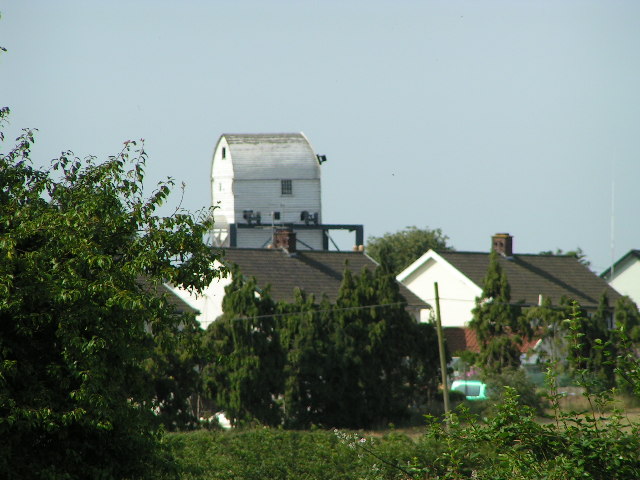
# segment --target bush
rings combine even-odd
[[[619,415],[612,415],[605,420],[594,414],[588,417],[557,413],[554,423],[542,424],[536,422],[533,409],[520,403],[517,393],[510,387],[505,387],[503,401],[497,408],[494,416],[483,422],[463,408],[449,417],[449,425],[434,419],[429,427],[425,443],[433,448],[429,461],[417,461],[412,470],[417,478],[430,478],[453,479],[465,478],[516,479],[564,479],[583,478],[607,480],[613,478],[630,480],[640,478],[640,428],[635,424],[629,424]],[[556,402],[557,396],[552,396],[552,401]]]
[[[362,437],[358,434],[317,430],[307,431],[289,431],[267,428],[255,430],[219,431],[202,431],[167,435],[170,447],[178,462],[183,480],[308,479],[328,480],[338,479],[396,479],[407,478],[402,469],[414,459],[424,457],[419,451],[419,446],[405,435],[395,433],[376,439]]]
[[[516,369],[504,369],[502,373],[490,375],[483,379],[487,383],[489,392],[489,403],[493,405],[503,403],[505,399],[505,387],[509,387],[513,389],[517,395],[517,404],[529,407],[538,415],[544,414],[545,409],[549,406],[544,397],[538,390],[536,386],[527,375],[523,369],[518,368]]]

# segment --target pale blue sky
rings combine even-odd
[[[640,148],[640,1],[316,1],[0,1],[0,44],[9,50],[0,57],[0,103],[12,108],[10,138],[24,126],[40,129],[33,157],[44,163],[64,150],[104,156],[118,152],[124,140],[145,138],[150,158],[147,170],[150,186],[168,175],[187,184],[183,206],[193,210],[210,205],[209,164],[219,134],[304,131],[317,152],[329,158],[323,166],[323,221],[330,223],[363,223],[366,237],[413,226],[441,228],[458,250],[487,251],[493,232],[513,233],[516,253],[582,247],[599,273],[611,263],[611,189],[615,178],[615,259],[640,245]]]

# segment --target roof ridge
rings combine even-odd
[[[577,258],[573,255],[569,254],[552,254],[530,253],[515,253],[508,258],[522,256],[544,257],[563,258]],[[433,250],[440,255],[455,254],[464,254],[466,255],[471,254],[486,255],[490,255],[490,252],[468,251],[464,251],[438,250]]]

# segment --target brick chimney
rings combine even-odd
[[[296,252],[296,234],[291,230],[293,229],[285,228],[283,229],[275,229],[273,236],[273,246],[276,248],[281,248],[291,254]]]
[[[513,257],[513,237],[507,233],[496,233],[492,238],[492,250],[505,257]]]

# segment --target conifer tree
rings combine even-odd
[[[437,387],[438,368],[436,336],[432,325],[420,325],[407,311],[397,283],[389,271],[378,267],[375,272],[365,269],[356,276],[346,267],[336,303],[331,305],[325,297],[318,305],[314,298],[297,289],[293,303],[281,302],[275,305],[266,292],[256,295],[257,287],[254,279],[243,279],[236,271],[232,284],[228,286],[223,306],[224,314],[207,331],[208,347],[215,355],[206,370],[209,387],[219,405],[236,425],[253,420],[270,425],[283,424],[288,427],[305,428],[314,424],[329,427],[365,428],[405,418],[411,406],[423,401],[425,393]]]
[[[316,304],[313,296],[308,296],[298,288],[294,294],[295,298],[293,304],[279,303],[279,312],[286,314],[280,317],[279,327],[280,337],[286,356],[284,371],[284,405],[285,425],[294,428],[306,428],[313,424],[320,425],[325,424],[332,413],[331,408],[334,397],[340,393],[334,388],[331,375],[335,367],[336,358],[332,338],[334,327],[332,320],[333,307],[325,297],[320,304]]]
[[[476,332],[480,345],[480,352],[478,359],[481,367],[488,373],[500,373],[504,368],[516,367],[520,366],[520,348],[522,344],[523,338],[531,335],[531,328],[526,318],[522,316],[521,307],[511,303],[510,287],[505,273],[500,264],[498,253],[491,251],[488,270],[484,280],[482,297],[476,299],[476,306],[473,311],[473,317],[469,325]]]
[[[398,285],[390,271],[382,266],[373,273],[365,269],[357,277],[345,270],[338,300],[337,325],[335,345],[342,360],[342,375],[338,382],[343,393],[342,417],[343,425],[361,428],[391,421],[400,421],[408,412],[408,408],[417,401],[419,389],[427,390],[438,374],[437,349],[435,331],[432,325],[420,325],[406,310],[406,302],[400,294]]]
[[[210,325],[206,333],[206,349],[210,352],[211,360],[204,373],[208,389],[218,406],[223,409],[233,425],[245,424],[254,421],[267,425],[278,425],[281,421],[281,415],[277,397],[282,391],[282,382],[283,356],[274,314],[277,307],[269,294],[268,289],[259,292],[254,278],[245,279],[236,268],[231,284],[226,287],[223,302],[223,315]]]
[[[594,314],[589,316],[583,310],[580,315],[573,315],[571,328],[578,342],[572,346],[569,357],[569,362],[574,372],[584,372],[589,378],[595,389],[605,390],[614,386],[615,382],[615,362],[616,350],[613,340],[612,332],[609,327],[612,314],[607,295],[604,291],[600,298],[598,306]]]

